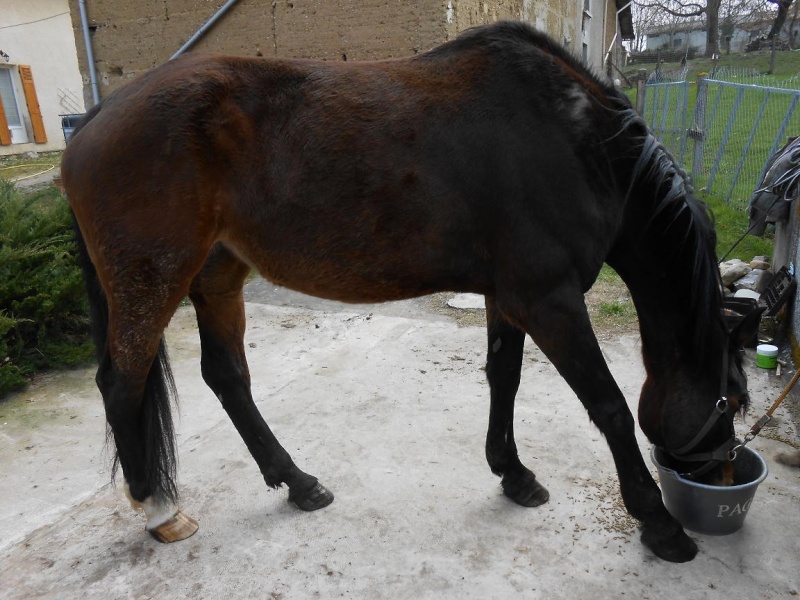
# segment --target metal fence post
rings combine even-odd
[[[644,69],[639,69],[637,79],[636,106],[636,110],[639,115],[643,117],[644,116],[645,94],[645,86],[647,79],[647,71]]]
[[[689,135],[694,141],[694,149],[692,169],[692,179],[696,181],[701,172],[703,164],[703,159],[705,135],[705,113],[707,98],[707,88],[706,75],[702,73],[697,76],[697,96],[695,110],[694,128],[689,130]]]

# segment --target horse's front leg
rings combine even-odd
[[[513,432],[514,404],[520,380],[525,333],[503,319],[492,298],[486,297],[488,344],[486,370],[491,396],[489,422],[486,443],[486,458],[493,473],[503,478],[501,484],[505,495],[520,505],[530,507],[542,505],[549,499],[549,493],[536,479],[535,475],[519,461]]]
[[[611,375],[592,329],[582,294],[577,287],[564,286],[537,303],[526,303],[517,298],[497,307],[515,321],[523,325],[539,347],[544,352],[577,395],[587,410],[591,419],[604,435],[612,453],[618,474],[622,497],[628,512],[642,523],[642,540],[658,557],[675,562],[683,562],[693,559],[698,547],[685,533],[679,523],[668,513],[662,501],[660,491],[646,466],[635,437],[635,422],[622,393]]]
[[[254,403],[251,392],[249,371],[246,360],[243,341],[245,326],[244,302],[242,296],[242,285],[250,269],[222,246],[217,246],[192,284],[189,296],[196,310],[201,344],[201,372],[205,381],[216,395],[257,463],[266,483],[274,488],[284,483],[289,487],[289,500],[303,510],[310,511],[325,507],[333,501],[333,494],[318,482],[317,478],[300,470],[276,438]]]

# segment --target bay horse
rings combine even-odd
[[[254,405],[243,343],[245,318],[242,289],[251,268],[277,284],[312,295],[347,302],[385,302],[443,291],[470,292],[485,295],[488,337],[486,373],[491,393],[485,455],[507,498],[530,508],[548,501],[548,491],[519,459],[512,424],[526,334],[530,335],[574,391],[609,444],[627,511],[642,523],[642,540],[657,556],[670,561],[691,561],[698,547],[666,509],[635,440],[635,421],[603,358],[583,300],[606,261],[628,285],[639,317],[646,378],[639,401],[639,424],[651,442],[691,469],[705,463],[717,471],[729,464],[733,414],[748,398],[739,347],[751,335],[754,319],[747,318],[731,333],[724,322],[712,222],[704,204],[694,198],[681,170],[622,95],[547,36],[520,22],[502,22],[468,31],[441,46],[409,58],[361,63],[187,55],[158,67],[109,95],[86,115],[62,157],[62,180],[74,215],[89,297],[99,366],[96,378],[130,502],[147,514],[146,529],[161,542],[181,540],[195,533],[198,523],[178,509],[170,400],[173,388],[162,332],[186,295],[196,311],[202,350],[201,373],[234,423],[269,487],[288,486],[288,499],[304,511],[320,509],[334,500],[330,490],[294,464]]]

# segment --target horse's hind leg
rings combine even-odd
[[[107,421],[116,446],[116,460],[122,468],[127,496],[133,508],[144,512],[147,518],[146,528],[158,541],[171,542],[191,537],[198,529],[198,523],[177,508],[177,492],[174,481],[175,453],[170,404],[174,390],[162,335],[165,322],[179,302],[179,295],[170,304],[170,310],[159,313],[139,312],[135,318],[112,303],[109,311],[108,344],[99,365],[96,380],[104,401]]]
[[[190,297],[197,315],[202,351],[201,368],[203,378],[218,398],[258,465],[267,484],[273,488],[285,483],[289,486],[289,499],[302,509],[310,511],[325,507],[333,501],[333,495],[312,476],[301,471],[277,440],[257,409],[251,394],[249,373],[244,348],[245,317],[242,290],[249,268],[219,243],[212,251],[202,270],[191,283]]]
[[[486,458],[493,473],[502,477],[501,484],[505,495],[522,506],[539,506],[549,500],[549,493],[536,479],[534,474],[522,464],[519,459],[514,438],[513,426],[515,397],[519,386],[525,336],[525,332],[508,323],[498,311],[492,298],[486,297],[488,348],[486,371],[490,387],[491,399],[489,421],[486,443]]]

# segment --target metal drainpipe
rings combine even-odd
[[[178,51],[171,56],[169,60],[176,58],[187,50],[197,42],[228,10],[230,8],[240,0],[228,0],[218,11],[189,38]]]
[[[86,6],[86,0],[79,0],[79,6],[81,22],[89,69],[92,94],[95,105],[99,103],[100,99],[97,75],[94,62],[94,58],[92,44],[90,36]]]

